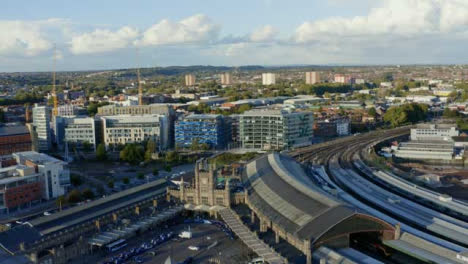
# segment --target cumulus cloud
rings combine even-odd
[[[299,43],[307,43],[321,41],[328,41],[333,40],[337,41],[341,38],[348,40],[353,38],[365,41],[365,37],[380,37],[384,36],[401,37],[415,37],[427,35],[456,33],[461,30],[465,30],[468,23],[468,2],[463,0],[383,0],[381,6],[371,9],[368,15],[349,18],[336,17],[310,22],[305,22],[297,28],[293,39]]]
[[[266,25],[252,32],[249,37],[250,41],[255,42],[266,42],[274,40],[275,36],[276,38],[277,31],[270,25]]]
[[[45,26],[49,25],[54,21],[43,20],[45,21],[0,21],[0,43],[0,55],[6,55],[33,56],[39,54],[52,48],[54,44],[44,36],[43,31]]]
[[[137,38],[139,34],[137,30],[131,27],[125,26],[116,31],[112,31],[107,29],[96,29],[95,31],[78,35],[72,37],[70,44],[70,51],[74,54],[86,54],[108,52],[113,51],[127,47]]]
[[[138,45],[145,46],[157,45],[178,44],[205,43],[215,40],[218,36],[220,27],[213,22],[210,18],[202,14],[198,14],[176,22],[165,19],[147,29],[143,34],[142,38],[134,43]]]

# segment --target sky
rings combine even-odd
[[[94,70],[181,65],[224,65],[229,66],[252,65],[287,65],[300,64],[325,65],[436,64],[468,64],[468,0],[234,0],[40,0],[2,0],[0,16],[0,72],[49,71],[53,69],[54,49],[57,70]]]

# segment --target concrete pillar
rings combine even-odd
[[[275,232],[275,242],[276,244],[280,243],[280,237],[278,232]]]
[[[156,199],[154,199],[153,202],[153,207],[157,207],[158,203]]]
[[[306,255],[306,264],[312,264],[312,254],[310,250]]]
[[[267,221],[263,220],[261,220],[260,223],[260,232],[266,232],[268,228],[267,223]]]
[[[251,224],[254,224],[255,222],[255,215],[254,211],[251,211]]]

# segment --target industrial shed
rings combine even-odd
[[[367,239],[385,240],[394,238],[395,231],[394,227],[380,219],[360,212],[352,206],[343,203],[321,190],[307,175],[301,165],[294,160],[281,154],[273,153],[261,157],[251,162],[247,166],[243,176],[243,181],[246,188],[246,202],[252,211],[260,220],[260,231],[263,232],[270,228],[275,232],[277,239],[282,238],[303,252],[307,257],[307,262],[311,263],[311,252],[323,245],[332,248],[339,248],[348,247],[352,239],[359,235],[363,235]]]

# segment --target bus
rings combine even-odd
[[[107,251],[110,252],[114,252],[119,250],[127,246],[126,240],[125,239],[121,239],[116,241],[115,241],[107,245],[106,246]]]

